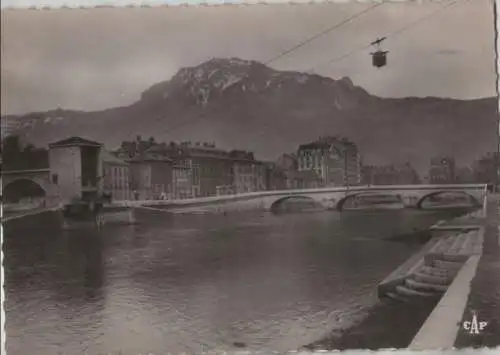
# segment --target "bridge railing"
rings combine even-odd
[[[333,187],[306,189],[265,190],[259,191],[235,194],[213,196],[183,199],[150,200],[113,201],[113,205],[126,206],[151,205],[166,205],[173,204],[180,205],[218,201],[231,201],[248,198],[294,195],[316,193],[349,192],[364,191],[368,190],[373,191],[415,190],[473,190],[480,191],[484,194],[487,190],[486,184],[456,184],[454,185],[385,185],[367,186]]]

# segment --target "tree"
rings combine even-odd
[[[7,137],[3,139],[2,144],[2,150],[5,155],[9,153],[19,153],[21,150],[21,146],[19,136],[15,135],[13,135]]]
[[[2,143],[2,152],[3,164],[2,168],[6,170],[15,170],[36,169],[49,168],[48,150],[43,148],[36,148],[33,144],[29,144],[23,149],[21,149],[20,141],[18,136],[9,136],[4,139]]]
[[[22,161],[22,155],[21,150],[20,141],[18,136],[7,136],[2,142],[2,152],[3,164],[2,168],[5,170],[18,170],[19,167]]]

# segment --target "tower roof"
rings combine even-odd
[[[69,138],[65,139],[49,144],[49,148],[56,147],[61,147],[78,146],[97,147],[101,147],[102,145],[103,144],[97,142],[74,136]]]

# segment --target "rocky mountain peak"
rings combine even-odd
[[[349,89],[354,89],[355,87],[354,83],[352,81],[349,77],[343,77],[339,80],[337,81],[341,84],[342,84]]]
[[[171,98],[179,102],[185,100],[190,104],[205,107],[213,98],[225,95],[229,91],[237,91],[245,95],[252,93],[259,94],[282,90],[295,91],[300,91],[307,95],[313,95],[315,91],[321,91],[323,86],[328,86],[336,89],[337,97],[332,99],[344,102],[357,102],[359,97],[363,98],[368,95],[364,90],[354,85],[350,78],[344,77],[340,81],[300,72],[275,70],[263,64],[253,60],[247,60],[234,58],[213,58],[198,65],[181,69],[169,80],[155,85],[143,93],[141,100],[146,101],[161,101]],[[353,95],[353,98],[347,98],[346,94]]]
[[[180,95],[195,100],[197,104],[203,106],[207,104],[210,98],[215,95],[219,95],[229,88],[241,82],[245,79],[259,72],[271,71],[271,69],[262,64],[255,61],[236,58],[213,58],[195,66],[182,68],[168,81],[162,82],[153,86],[142,94],[141,99],[149,101],[152,100],[163,100],[175,96],[178,100]]]

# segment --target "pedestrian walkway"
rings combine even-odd
[[[461,326],[455,342],[455,348],[482,347],[495,347],[500,346],[500,228],[500,195],[488,195],[485,223],[485,230],[483,242],[483,252],[474,278],[471,284],[471,290],[462,319],[462,323],[472,321],[475,314],[479,322],[480,321],[488,322],[486,326],[483,330],[476,332]]]

